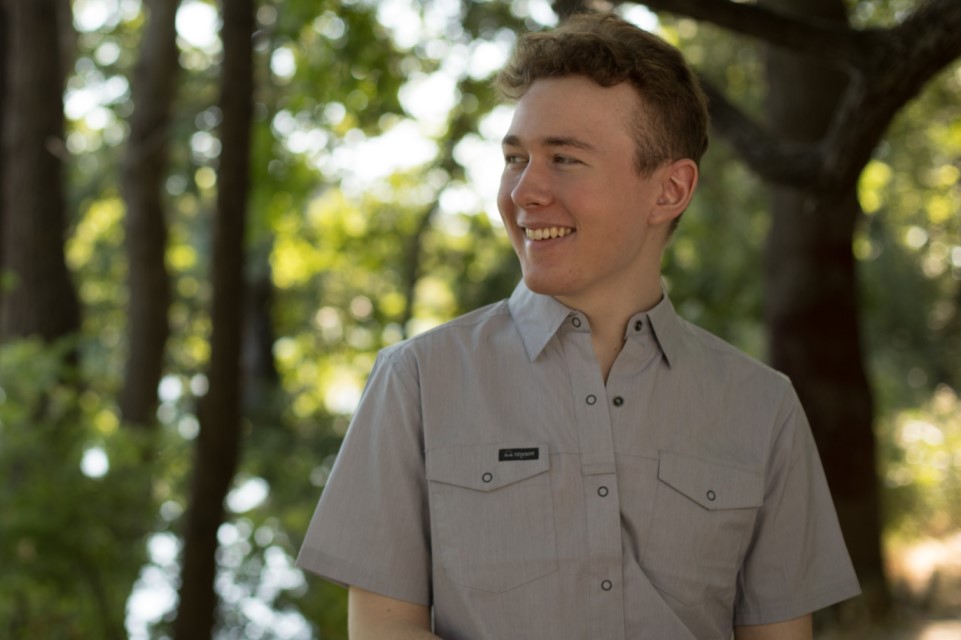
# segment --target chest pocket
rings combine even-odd
[[[682,454],[660,451],[658,466],[658,482],[649,538],[641,559],[645,572],[656,586],[684,604],[690,605],[720,598],[733,601],[738,573],[751,538],[757,511],[763,501],[763,478],[760,473]]]
[[[502,592],[556,571],[557,561],[549,467],[550,459],[547,445],[540,443],[510,443],[506,445],[475,445],[438,448],[426,451],[427,476],[429,485],[432,537],[434,560],[450,580],[460,585],[492,592]]]

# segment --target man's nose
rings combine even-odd
[[[534,161],[528,162],[511,192],[511,198],[515,205],[521,208],[541,206],[549,203],[551,196],[548,177],[545,172],[544,168]]]

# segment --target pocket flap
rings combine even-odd
[[[451,446],[427,450],[426,455],[427,478],[432,481],[444,483],[480,491],[488,492],[548,471],[550,459],[548,447],[543,443],[516,443]]]
[[[752,508],[759,507],[763,500],[763,478],[759,473],[686,455],[663,451],[659,453],[658,479],[708,510]]]

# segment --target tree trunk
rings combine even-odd
[[[6,107],[8,89],[7,82],[7,71],[9,55],[9,17],[6,5],[6,0],[0,0],[0,319],[3,315],[4,289],[5,276],[4,243],[4,209],[6,202],[4,195],[5,169],[7,158],[5,135]]]
[[[139,58],[131,85],[135,109],[130,120],[130,133],[122,168],[122,190],[126,205],[126,238],[129,294],[127,332],[129,349],[123,388],[120,397],[120,409],[124,422],[139,426],[153,425],[166,342],[169,334],[168,310],[170,303],[170,283],[165,262],[167,238],[163,193],[168,164],[168,145],[174,86],[179,66],[176,40],[175,19],[180,0],[150,0],[147,4],[149,15]]]
[[[64,248],[66,225],[62,162],[66,152],[63,140],[63,71],[61,67],[60,36],[58,0],[7,0],[8,47],[5,100],[3,180],[0,190],[4,198],[0,211],[3,215],[2,250],[4,279],[12,279],[12,284],[2,289],[4,297],[0,319],[0,340],[37,335],[49,342],[79,329],[79,303],[65,263]]]
[[[218,179],[218,195],[214,226],[212,335],[208,393],[201,401],[199,415],[201,424],[184,545],[178,613],[174,631],[175,640],[210,638],[214,624],[217,599],[215,591],[217,532],[224,519],[224,500],[235,473],[240,451],[240,362],[242,331],[244,244],[248,190],[253,81],[252,70],[253,0],[223,0],[223,39],[221,152]]]
[[[859,299],[856,266],[852,252],[853,232],[861,212],[853,186],[834,194],[818,194],[786,187],[773,187],[772,226],[766,246],[765,309],[772,366],[790,375],[809,417],[851,556],[870,606],[883,606],[886,600],[880,545],[881,524],[873,431],[873,403],[865,372],[858,307]],[[767,57],[768,109],[772,133],[783,140],[805,142],[823,138],[847,82],[837,70],[772,48]],[[765,0],[760,4],[811,17],[847,22],[842,0]]]
[[[261,412],[273,402],[280,380],[273,354],[273,346],[276,339],[273,322],[274,287],[270,262],[272,242],[266,238],[248,254],[246,271],[249,275],[245,293],[244,316],[244,337],[242,350],[243,409],[250,411]],[[269,410],[272,422],[279,417]]]

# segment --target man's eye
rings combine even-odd
[[[554,155],[554,162],[557,164],[576,164],[580,162],[576,159],[568,156],[562,155]]]
[[[506,154],[505,157],[505,164],[509,165],[522,163],[525,159],[521,156],[516,154]]]

